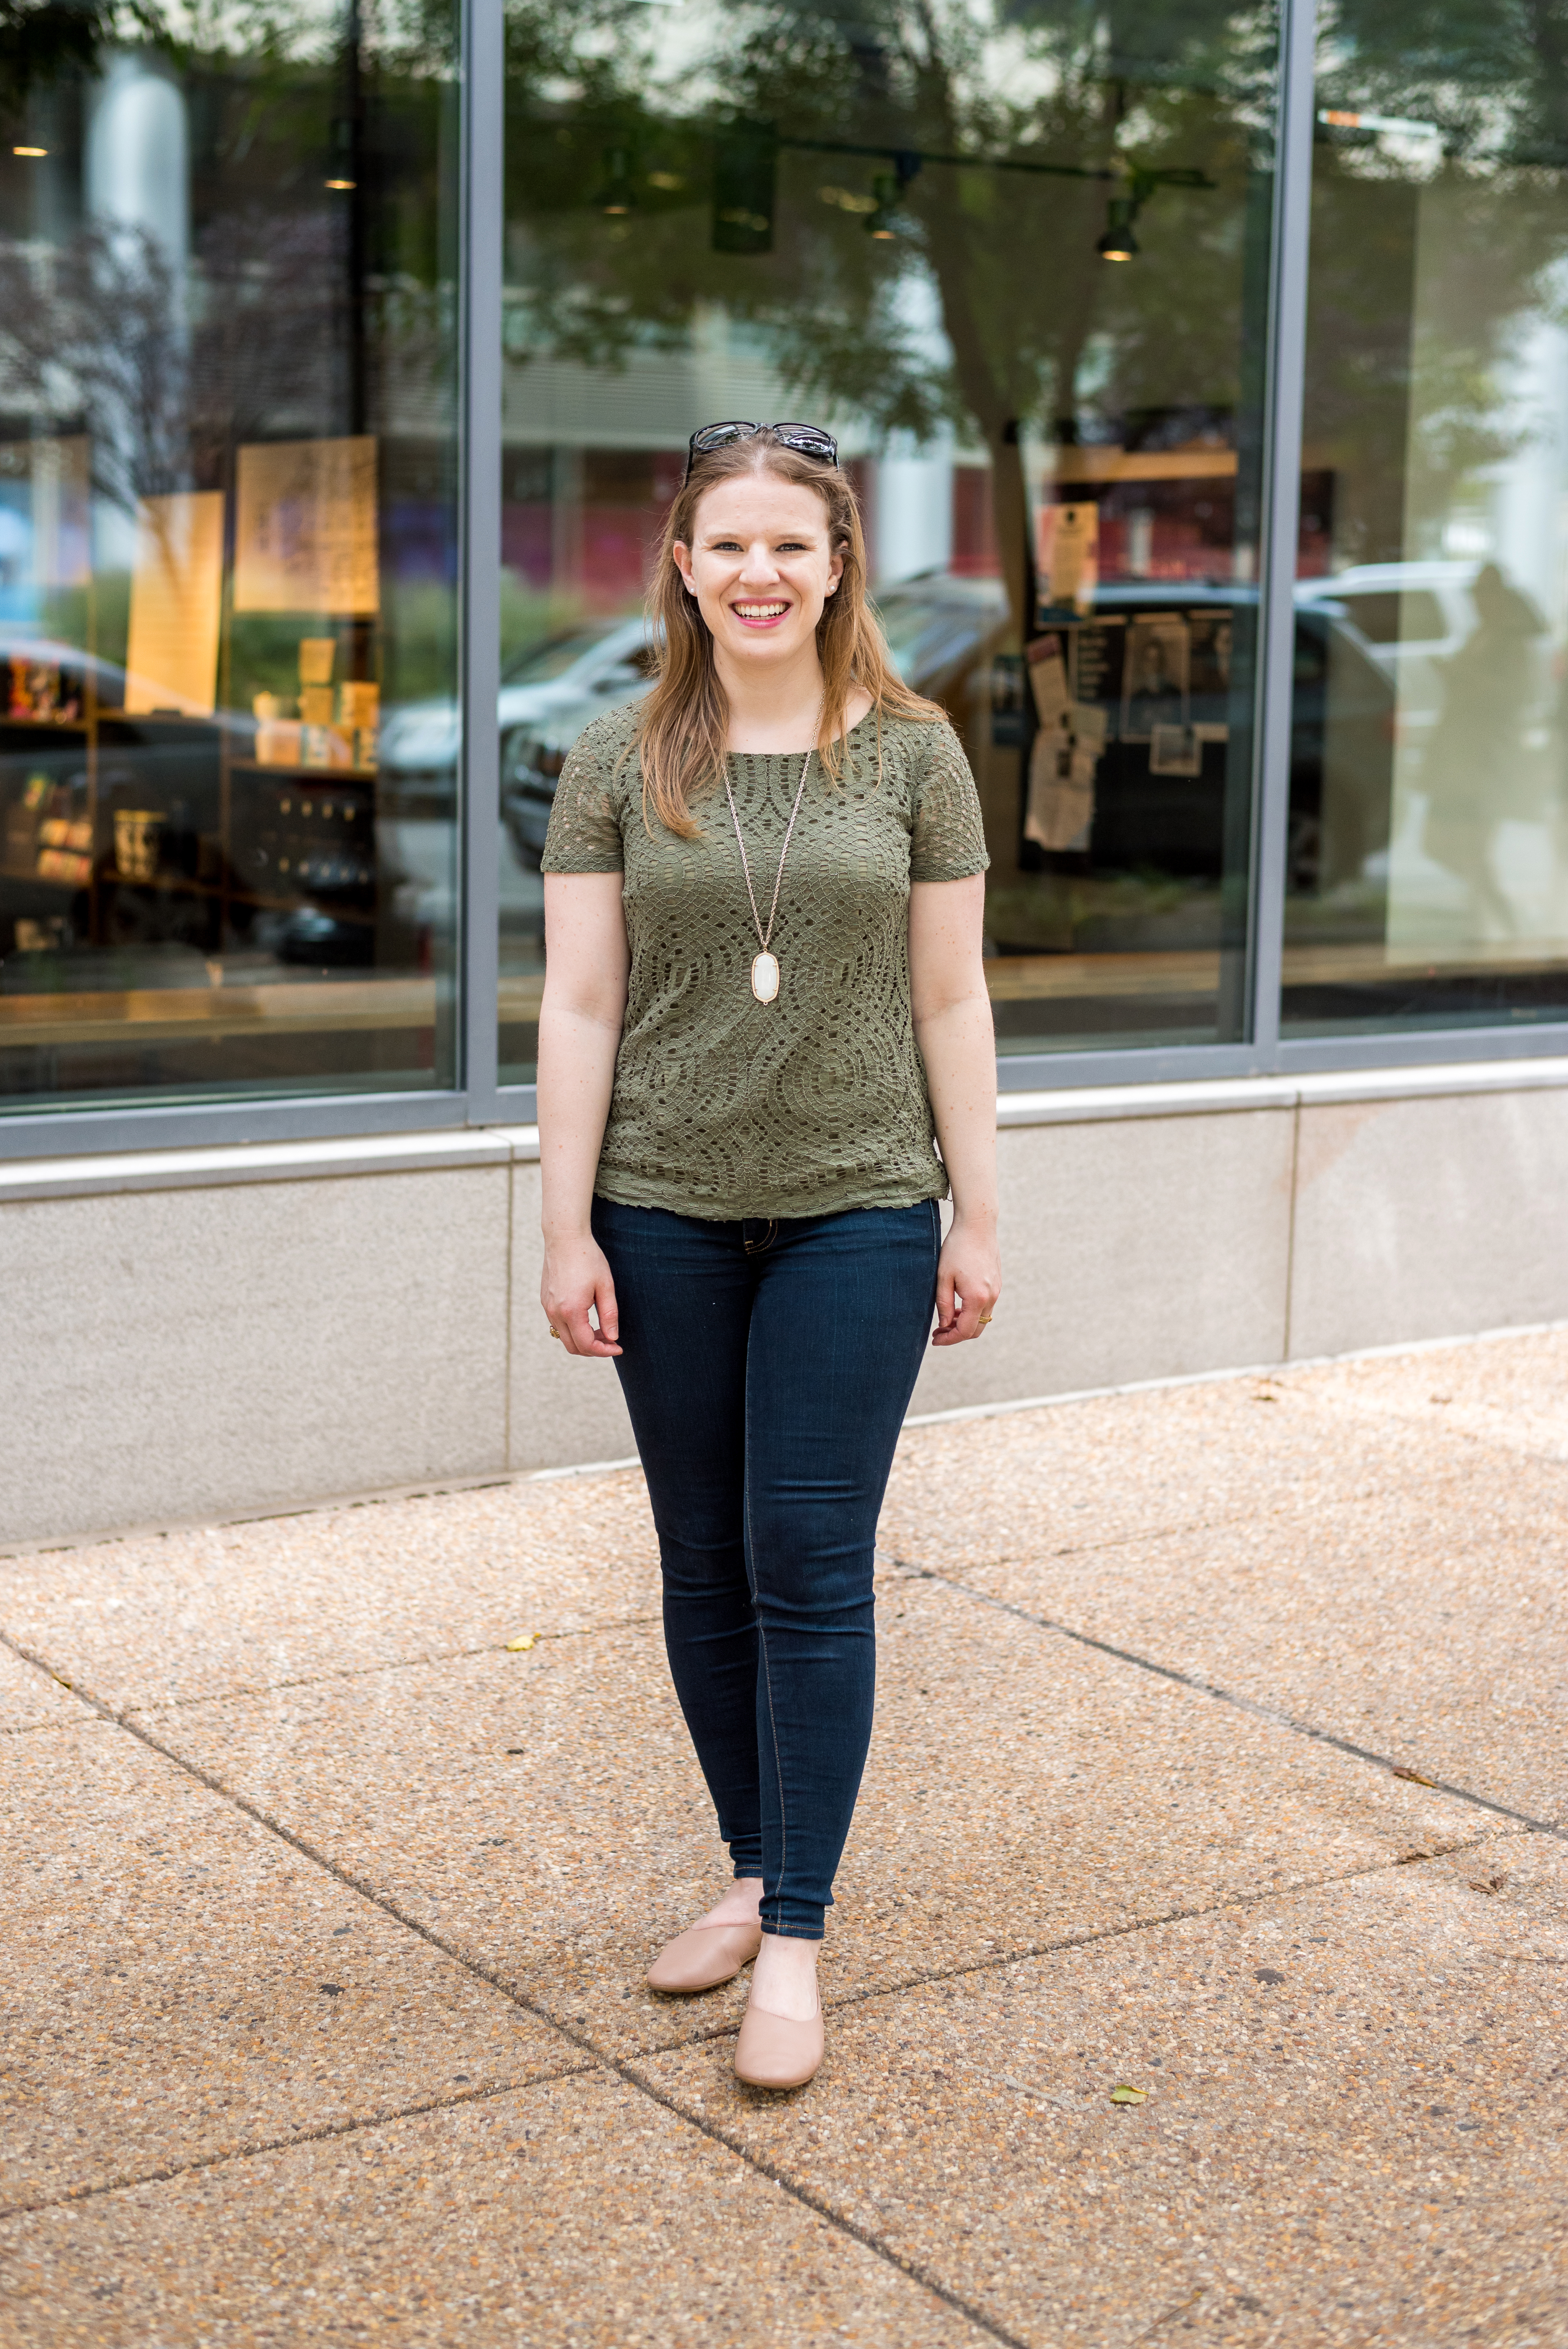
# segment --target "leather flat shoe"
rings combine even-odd
[[[696,1926],[680,1934],[665,1946],[647,1972],[649,1987],[667,1994],[691,1994],[709,1990],[733,1979],[759,1951],[761,1931],[758,1920],[747,1923]]]
[[[798,2088],[811,2081],[820,2064],[824,2051],[824,2029],[820,2006],[815,2018],[804,2023],[772,2013],[749,2004],[740,2028],[734,2058],[735,2075],[743,2083],[755,2087],[782,2090]]]

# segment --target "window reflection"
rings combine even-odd
[[[989,843],[987,959],[1003,1052],[1239,1036],[1252,769],[1261,350],[1268,267],[1274,31],[1256,13],[1123,4],[779,5],[757,20],[706,1],[602,11],[589,28],[569,6],[510,0],[502,539],[509,678],[500,698],[503,813],[501,1062],[511,1079],[530,1076],[543,962],[537,854],[560,762],[589,718],[647,689],[637,665],[645,568],[694,425],[722,418],[813,418],[835,431],[864,508],[876,594],[901,674],[949,709],[977,772]]]
[[[18,1110],[43,1097],[92,1101],[451,1082],[453,767],[423,797],[393,789],[382,745],[403,704],[435,694],[452,710],[454,554],[449,167],[452,78],[440,8],[416,21],[318,5],[170,24],[139,9],[130,47],[108,38],[106,11],[39,10],[32,43],[9,46],[0,91],[0,1095]]]
[[[1531,38],[1442,4],[1420,16],[1337,8],[1324,21],[1315,160],[1298,626],[1315,628],[1326,652],[1324,676],[1297,691],[1284,1013],[1296,1032],[1560,1019],[1568,998],[1568,864],[1563,827],[1568,737],[1563,687],[1568,606],[1561,529],[1568,492],[1568,337],[1561,322],[1568,273],[1568,82],[1562,67],[1568,13],[1558,4],[1537,12]]]

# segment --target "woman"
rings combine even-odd
[[[545,1316],[569,1352],[615,1359],[658,1527],[671,1673],[735,1868],[732,1889],[656,1959],[647,1979],[666,1993],[708,1990],[757,1961],[734,2063],[743,2081],[784,2088],[810,2079],[823,2053],[815,1961],[869,1744],[874,1684],[873,1539],[892,1456],[936,1309],[938,1347],[975,1338],[996,1300],[994,1045],[981,954],[985,854],[975,782],[944,713],[899,682],[866,602],[862,531],[832,440],[812,427],[744,425],[699,430],[666,524],[650,601],[662,664],[652,697],[591,722],[562,771],[544,855],[548,969],[538,1043]],[[944,1244],[937,1205],[951,1181],[954,1214]]]

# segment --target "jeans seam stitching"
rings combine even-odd
[[[783,1774],[778,1737],[766,1631],[758,1609],[758,1632],[768,1704],[769,1730],[773,1746],[779,1802],[781,1837],[780,1858],[780,1893],[788,1865],[788,1827]],[[747,1537],[753,1557],[753,1605],[756,1609],[758,1583],[755,1568],[756,1551],[752,1527],[750,1481],[748,1468],[744,1480]],[[747,1447],[749,1454],[749,1398],[748,1394],[745,1415]],[[767,1897],[764,1878],[764,1902]]]

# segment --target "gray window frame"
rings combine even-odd
[[[459,344],[461,348],[460,687],[463,744],[459,801],[459,1070],[451,1090],[181,1103],[137,1109],[47,1108],[0,1117],[0,1160],[533,1123],[536,1090],[498,1081],[499,616],[500,597],[501,320],[506,40],[501,0],[462,0]],[[1003,1093],[1544,1058],[1568,1053],[1568,1020],[1519,1028],[1473,1028],[1284,1040],[1280,1026],[1291,726],[1293,595],[1299,486],[1315,97],[1315,0],[1282,0],[1280,86],[1265,375],[1264,543],[1260,566],[1264,616],[1255,735],[1247,1040],[1234,1044],[1000,1055],[996,1068]]]

